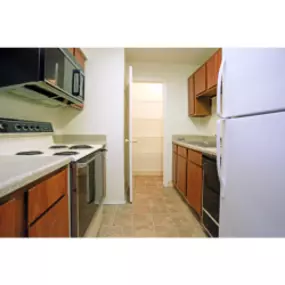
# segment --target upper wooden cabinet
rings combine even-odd
[[[207,116],[211,114],[211,103],[209,98],[197,98],[195,95],[195,91],[196,85],[194,79],[194,75],[193,75],[188,78],[188,116],[194,117],[198,117]]]
[[[219,69],[220,67],[222,54],[221,56],[221,49],[219,49],[206,63],[206,75],[207,89],[210,89],[216,87],[217,83]]]
[[[194,75],[195,89],[195,97],[206,90],[206,66],[205,64],[199,68],[195,73]]]

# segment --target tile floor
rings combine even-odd
[[[98,235],[100,237],[207,237],[202,228],[189,208],[179,195],[175,189],[171,188],[163,188],[162,177],[150,176],[136,176],[134,179],[134,200],[132,204],[118,205],[104,205],[102,225]]]

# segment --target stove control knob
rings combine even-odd
[[[4,123],[0,123],[0,132],[4,132],[7,131],[7,125]]]
[[[40,131],[40,127],[38,126],[36,126],[35,129],[36,131]]]
[[[28,130],[28,126],[24,125],[23,128],[24,131],[27,131]]]
[[[22,126],[20,124],[16,124],[15,127],[16,131],[21,131],[22,130]]]

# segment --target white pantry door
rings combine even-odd
[[[126,143],[128,143],[129,147],[129,156],[128,154],[129,162],[129,202],[131,202],[132,204],[133,198],[133,186],[132,167],[133,169],[132,162],[132,116],[132,91],[133,77],[133,73],[132,66],[129,66],[129,79],[128,98],[128,113],[129,111],[128,118],[129,129],[128,132],[128,139],[127,137]]]

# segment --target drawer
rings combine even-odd
[[[67,169],[66,169],[41,182],[32,188],[28,192],[28,223],[30,224],[39,216],[43,213],[54,203],[64,195],[67,195],[68,182],[67,179],[68,175],[67,174]]]
[[[189,160],[196,164],[200,166],[202,166],[202,154],[199,152],[194,151],[190,149],[188,149],[188,160]]]
[[[177,146],[177,151],[178,155],[183,156],[181,157],[187,158],[187,148],[179,146]]]
[[[177,145],[176,144],[172,144],[172,148],[173,152],[177,153]]]
[[[65,196],[61,199],[28,229],[28,233],[29,237],[34,237],[45,238],[49,237],[54,238],[59,237],[63,238],[65,237],[69,237],[69,228],[68,205],[68,198],[69,197]]]

